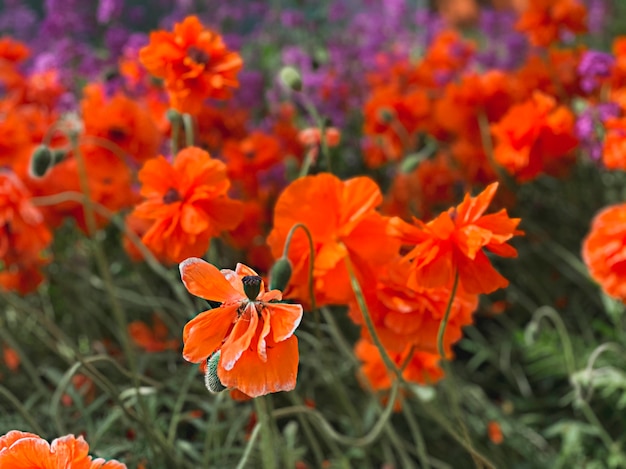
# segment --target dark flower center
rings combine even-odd
[[[210,55],[205,51],[195,46],[190,46],[187,51],[187,55],[190,59],[198,64],[207,66],[210,61]]]
[[[163,202],[166,204],[170,204],[181,200],[181,198],[179,192],[174,188],[169,188],[163,197]]]
[[[243,276],[242,280],[244,291],[249,300],[255,301],[260,291],[262,280],[261,276]]]
[[[108,131],[108,135],[111,140],[116,141],[122,140],[126,138],[127,137],[127,133],[126,132],[123,128],[117,127],[111,127]]]

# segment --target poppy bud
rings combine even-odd
[[[269,286],[270,290],[276,289],[282,291],[285,289],[291,277],[292,273],[292,265],[290,260],[286,257],[282,257],[276,261],[272,267],[270,273],[270,284]]]
[[[279,75],[280,79],[286,87],[298,92],[302,90],[302,79],[300,73],[293,67],[288,66],[282,68]]]
[[[392,109],[386,108],[382,108],[378,110],[378,118],[382,123],[389,124],[395,120],[395,115],[396,117],[395,111]]]
[[[207,359],[207,365],[205,375],[205,385],[208,390],[213,393],[218,393],[225,390],[226,388],[221,382],[217,374],[217,369],[219,361],[221,355],[221,351],[217,351]]]
[[[29,172],[34,178],[43,178],[53,166],[64,160],[67,154],[62,150],[53,150],[44,144],[40,144],[34,151],[31,157],[30,163]]]
[[[420,153],[415,153],[406,156],[401,162],[400,167],[401,172],[407,174],[413,172],[424,159],[426,159],[425,155]]]
[[[182,123],[182,117],[181,113],[174,109],[169,109],[166,113],[166,117],[168,121],[172,124],[178,124]]]

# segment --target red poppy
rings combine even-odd
[[[443,376],[443,371],[439,365],[440,357],[436,354],[411,350],[410,346],[400,352],[387,352],[396,366],[400,366],[408,357],[409,353],[413,353],[402,374],[403,378],[410,382],[421,384],[432,384],[440,380]],[[355,346],[355,354],[363,363],[360,371],[371,389],[376,390],[385,390],[391,387],[393,375],[387,368],[381,357],[379,349],[367,339],[360,339]]]
[[[235,228],[241,219],[241,203],[226,196],[230,185],[226,172],[225,163],[211,157],[207,152],[195,147],[189,147],[180,151],[172,165],[162,156],[147,161],[139,173],[139,179],[142,183],[141,194],[146,200],[135,208],[133,215],[137,217],[152,220],[153,224],[141,239],[158,258],[167,263],[179,262],[188,257],[203,255],[208,248],[211,238],[219,235],[221,231]]]
[[[322,173],[317,175],[300,178],[289,185],[278,198],[274,213],[274,226],[267,240],[275,258],[281,257],[288,233],[295,224],[302,223],[307,227],[313,239],[314,259],[313,278],[316,304],[346,304],[354,297],[345,261],[348,257],[355,266],[356,274],[361,278],[396,255],[399,244],[387,234],[388,220],[375,210],[383,202],[380,190],[374,181],[366,177],[357,177],[343,182],[332,174]],[[293,266],[291,279],[284,296],[309,302],[309,269],[310,251],[308,239],[303,230],[295,230],[288,254]]]
[[[15,469],[55,469],[60,468],[83,469],[126,469],[126,465],[115,460],[107,461],[101,458],[94,459],[88,455],[89,446],[81,435],[77,438],[73,435],[69,435],[55,439],[50,443],[35,434],[14,430],[0,437],[0,467]]]
[[[128,324],[128,332],[131,338],[136,345],[147,352],[160,352],[166,350],[177,350],[179,342],[175,339],[167,339],[169,332],[166,325],[158,315],[154,313],[151,327],[143,321],[134,321]]]
[[[599,212],[593,219],[590,231],[583,242],[582,253],[583,260],[587,266],[593,279],[597,281],[608,295],[617,298],[626,304],[626,204],[618,204],[606,208]]]
[[[510,219],[504,209],[494,214],[484,215],[496,192],[499,183],[492,183],[479,196],[471,197],[467,193],[462,203],[427,223],[414,218],[414,225],[410,225],[397,218],[392,219],[392,224],[403,243],[414,247],[404,258],[413,262],[409,280],[409,287],[417,289],[451,285],[453,278],[458,274],[460,284],[467,293],[488,293],[508,285],[508,281],[494,269],[483,248],[497,255],[505,257],[517,257],[517,251],[507,243],[514,236],[523,233],[516,228],[521,219]]]
[[[283,297],[279,290],[266,291],[262,280],[255,271],[242,264],[238,264],[235,271],[225,269],[220,270],[199,258],[190,258],[180,264],[181,279],[190,293],[205,299],[222,303],[220,307],[203,312],[187,323],[183,333],[184,348],[183,355],[186,360],[195,363],[203,362],[216,351],[221,351],[217,372],[219,379],[224,386],[237,389],[249,396],[254,397],[275,392],[295,389],[298,363],[298,342],[294,332],[301,320],[303,310],[301,305],[278,303]]]
[[[564,106],[558,106],[554,98],[536,91],[532,98],[518,105],[512,106],[499,122],[490,127],[496,139],[494,155],[496,161],[521,182],[528,181],[543,173],[554,174],[566,169],[573,160],[573,150],[579,145],[574,133],[575,117],[571,111]]]
[[[81,103],[86,137],[95,137],[110,141],[135,160],[142,161],[156,156],[161,140],[155,120],[149,112],[141,105],[120,92],[107,99],[103,85],[98,84],[90,84],[84,88],[84,98]]]
[[[43,255],[43,251],[48,247],[52,239],[52,234],[45,224],[41,211],[31,203],[30,194],[18,178],[12,173],[0,172],[0,260],[4,263],[4,268],[0,275],[0,285],[7,289],[16,290],[23,294],[35,289],[43,279],[38,269],[48,262]]]
[[[573,33],[584,33],[587,29],[586,23],[587,15],[587,9],[582,3],[576,0],[530,0],[527,9],[524,11],[517,24],[517,29],[527,34],[531,43],[536,46],[547,46],[559,39],[561,34],[566,31]]]
[[[210,98],[224,99],[230,96],[232,88],[238,87],[237,75],[242,66],[242,60],[239,54],[228,49],[218,33],[204,28],[197,16],[190,16],[175,25],[173,32],[159,31],[150,33],[150,43],[140,51],[140,60],[147,70],[156,77],[164,79],[166,88],[169,94],[172,107],[182,112],[195,113],[199,112],[205,99]]]

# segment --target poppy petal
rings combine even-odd
[[[218,377],[225,386],[238,389],[250,397],[256,397],[270,393],[282,391],[290,391],[295,389],[299,357],[297,336],[293,336],[288,339],[278,343],[274,347],[267,347],[267,363],[261,360],[256,350],[246,350],[231,370],[227,370],[223,367],[221,361],[218,369]]]
[[[236,318],[237,314],[238,305],[234,304],[206,311],[200,314],[187,323],[183,331],[183,339],[184,343],[183,356],[186,360],[193,363],[197,363],[201,362],[211,355],[215,350],[219,348]]]
[[[202,259],[192,257],[181,262],[179,266],[182,280],[189,292],[196,296],[209,300],[225,303],[235,302],[243,299],[241,293],[234,289],[216,267]]]
[[[272,334],[274,342],[281,342],[292,336],[295,330],[300,323],[303,313],[303,309],[301,305],[289,304],[271,304],[266,306],[270,313],[270,317]]]
[[[259,321],[257,312],[254,304],[250,303],[247,307],[245,312],[238,319],[230,334],[221,349],[220,365],[227,370],[231,370],[241,356],[249,347],[257,331],[257,326]]]

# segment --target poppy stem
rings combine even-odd
[[[310,260],[309,259],[308,285],[311,307],[313,312],[317,311],[313,281],[313,274],[315,258],[315,253],[313,239],[308,227],[302,223],[298,223],[293,225],[288,234],[286,240],[283,250],[283,257],[288,258],[288,254],[293,235],[298,228],[302,229],[305,233],[308,239]],[[316,320],[319,327],[319,318],[316,314]]]
[[[185,142],[187,147],[195,146],[194,126],[193,117],[189,114],[185,113],[182,114],[182,118],[185,136]]]
[[[261,451],[262,465],[263,469],[274,469],[278,467],[276,459],[275,449],[277,446],[274,440],[274,437],[271,420],[272,418],[268,400],[269,396],[260,396],[254,399],[254,403],[261,434],[261,443],[260,447]]]
[[[171,124],[171,130],[170,149],[173,156],[177,155],[180,149],[179,147],[180,133],[182,122],[180,113],[171,108],[167,113],[167,117]]]
[[[445,360],[445,356],[444,337],[449,317],[456,294],[458,286],[459,278],[458,269],[455,273],[453,284],[448,302],[444,316],[440,324],[437,337],[437,346],[438,352],[442,360]]]
[[[395,365],[378,336],[360,285],[355,273],[352,263],[348,254],[344,259],[350,278],[351,285],[356,297],[358,306],[363,316],[369,333],[372,340],[378,349],[388,371],[392,372],[397,377],[399,381],[404,382],[402,375],[402,371]]]

